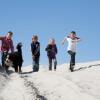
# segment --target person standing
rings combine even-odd
[[[34,35],[32,38],[31,49],[33,62],[33,72],[38,72],[39,70],[39,66],[40,52],[40,43],[38,41],[38,36]]]
[[[76,32],[74,31],[73,31],[68,35],[70,36],[65,37],[62,43],[63,44],[64,44],[66,40],[68,43],[68,53],[70,56],[70,69],[72,73],[74,70],[75,62],[76,48],[77,42],[81,41],[79,40],[81,39],[76,36]]]
[[[56,55],[58,51],[57,48],[55,41],[55,39],[50,39],[49,43],[46,48],[45,50],[47,51],[47,54],[49,62],[49,70],[52,70],[52,63],[54,60],[54,70],[56,71],[57,62]]]
[[[2,66],[5,67],[5,60],[7,55],[10,50],[12,51],[10,52],[14,52],[13,39],[12,41],[13,32],[9,31],[6,36],[0,36],[1,44],[0,48],[1,54],[1,58]]]

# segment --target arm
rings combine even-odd
[[[55,49],[57,55],[58,51],[57,46],[55,44]]]
[[[37,55],[40,50],[40,43],[38,43],[38,45],[35,51],[34,55]]]
[[[65,37],[62,42],[62,45],[64,45],[65,41],[67,41],[66,37]]]
[[[49,45],[48,45],[45,50],[45,51],[49,52],[47,51],[50,51]]]
[[[34,55],[33,50],[33,46],[31,42],[31,49],[32,57]]]
[[[12,39],[10,44],[11,52],[14,52],[14,47]]]
[[[31,42],[31,48],[32,58],[35,59],[34,52],[33,51],[34,47],[33,49],[33,44]]]
[[[79,42],[82,40],[78,37],[76,37],[76,41]]]

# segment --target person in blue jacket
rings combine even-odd
[[[33,35],[32,39],[31,48],[32,55],[33,63],[33,72],[38,72],[39,70],[39,66],[40,52],[40,43],[38,41],[38,36],[37,35]]]

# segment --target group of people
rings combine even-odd
[[[81,39],[76,36],[76,32],[74,31],[73,31],[67,36],[66,36],[62,42],[62,46],[67,40],[68,44],[68,53],[70,56],[70,69],[72,73],[74,70],[75,62],[76,48],[77,42],[81,41],[79,40]],[[7,55],[9,51],[14,52],[14,47],[12,38],[13,34],[13,32],[9,31],[6,36],[0,36],[1,43],[0,50],[1,48],[0,52],[1,50],[1,56],[2,66],[4,66],[5,60],[6,59],[5,55]],[[50,39],[46,48],[45,49],[45,50],[47,53],[49,65],[49,70],[52,70],[52,68],[53,70],[52,65],[54,61],[54,70],[56,71],[57,67],[57,61],[56,56],[58,52],[57,46],[54,38],[53,38],[51,39]],[[40,51],[40,42],[38,41],[38,37],[37,35],[33,35],[32,37],[31,48],[33,63],[33,72],[37,72],[39,71],[39,67]]]
[[[34,35],[32,38],[31,49],[33,61],[33,70],[34,72],[39,70],[39,65],[40,51],[40,43],[38,41],[38,36]],[[48,44],[45,50],[47,51],[47,54],[49,62],[49,70],[52,70],[52,63],[54,60],[54,70],[56,70],[57,62],[56,57],[57,51],[57,47],[55,41],[55,39],[50,39]]]

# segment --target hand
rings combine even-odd
[[[24,62],[23,58],[22,61],[23,62]]]
[[[36,56],[32,55],[32,58],[35,59],[35,57]]]
[[[66,40],[66,38],[64,38],[63,42],[62,40],[62,44],[63,46]]]
[[[64,45],[64,42],[62,42],[62,45]]]

